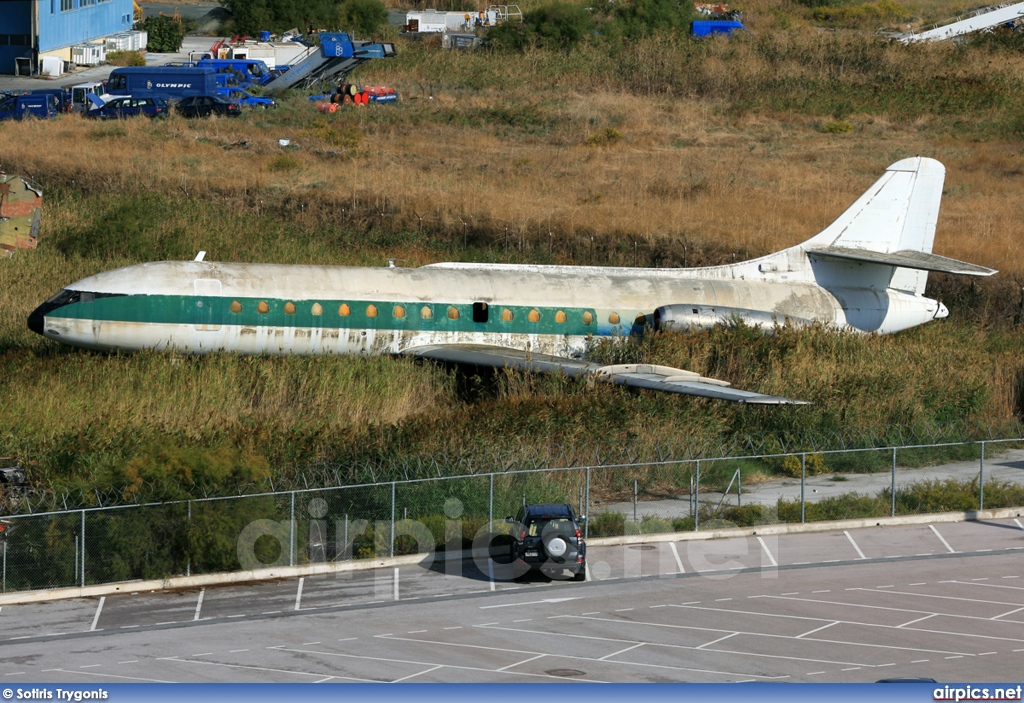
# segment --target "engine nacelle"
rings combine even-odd
[[[741,322],[747,326],[758,327],[764,332],[769,333],[773,331],[776,325],[781,325],[787,322],[798,325],[812,325],[812,320],[792,317],[775,313],[728,307],[701,305],[674,304],[657,308],[654,313],[653,326],[655,330],[682,331],[703,330],[719,325],[727,325]]]

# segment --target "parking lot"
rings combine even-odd
[[[829,533],[592,548],[590,581],[578,584],[537,575],[502,582],[471,562],[427,563],[411,567],[177,592],[154,592],[0,608],[0,679],[6,682],[51,681],[512,681],[535,680],[640,681],[869,681],[900,676],[930,677],[942,681],[999,681],[1018,676],[1024,664],[1024,570],[1021,566],[1024,532],[1019,518],[986,522],[875,528]]]

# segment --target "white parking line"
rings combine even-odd
[[[393,680],[392,683],[396,683],[404,681],[435,671],[444,667],[444,665],[436,665],[428,669],[403,677]]]
[[[957,553],[942,536],[935,527],[934,525],[928,525],[933,532],[947,549],[949,553]]]
[[[669,542],[669,546],[674,558],[678,568],[680,574],[685,573],[685,570],[682,562],[675,542]]]
[[[844,530],[844,534],[845,534],[849,541],[856,551],[860,559],[866,559],[865,555],[849,533],[849,531]]]
[[[393,577],[393,599],[398,602],[399,598],[399,567],[395,567]],[[493,588],[493,581],[492,586]]]
[[[761,536],[757,536],[757,539],[768,558],[770,562],[773,567],[779,566],[774,557],[768,547],[764,541]]]
[[[996,620],[1021,611],[1024,611],[1024,606],[999,615],[992,617],[991,620]]]
[[[604,661],[616,656],[643,646],[645,643],[641,642],[628,647],[609,654],[599,658],[598,661]]]
[[[95,631],[105,602],[105,596],[100,598],[97,609],[94,616],[90,629],[90,631]]]
[[[897,628],[903,628],[908,626],[939,615],[937,613],[933,613],[910,621],[909,621],[897,626]]]
[[[801,639],[807,636],[821,631],[834,626],[835,625],[840,624],[840,621],[834,621],[827,624],[796,636],[796,639]]]
[[[545,654],[539,654],[519,662],[514,663],[498,669],[495,671],[505,671],[536,660],[544,657],[549,655]]]
[[[723,641],[733,637],[741,633],[737,632],[733,632],[724,636],[696,647],[699,650],[705,648]]]
[[[488,559],[488,573],[490,585],[490,590],[495,592],[496,586],[494,576],[493,559]]]
[[[1024,530],[1024,524],[1021,523],[1019,519],[1015,518],[1014,521],[1021,530]]]
[[[200,615],[205,593],[205,588],[200,590],[194,615],[194,621],[198,621],[200,619]]]
[[[298,580],[298,584],[294,608],[295,612],[300,610],[302,594],[304,586],[304,577],[300,577]]]

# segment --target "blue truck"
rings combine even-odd
[[[108,78],[107,93],[116,96],[128,95],[136,97],[161,97],[165,99],[178,99],[194,96],[213,96],[218,86],[215,71],[208,67],[162,67],[126,67],[114,69]]]
[[[202,59],[195,64],[199,67],[208,67],[222,74],[232,74],[238,76],[238,87],[246,87],[253,84],[262,86],[268,83],[276,77],[277,73],[271,70],[264,61],[256,59]]]
[[[53,117],[58,114],[58,98],[50,93],[28,93],[30,94],[10,95],[0,99],[0,120],[20,120],[33,117],[43,119]]]

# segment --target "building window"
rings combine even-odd
[[[70,11],[74,9],[74,0],[60,0],[61,12],[65,12]]]
[[[92,6],[96,4],[97,0],[79,0],[79,7],[85,7]]]

